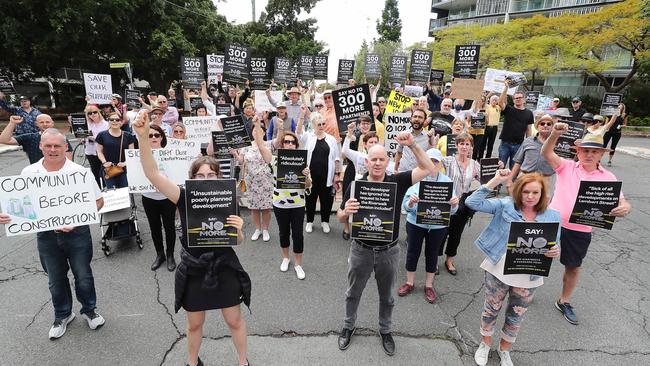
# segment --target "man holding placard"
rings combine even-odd
[[[569,301],[577,285],[582,263],[591,242],[591,236],[592,227],[578,224],[571,223],[571,217],[580,190],[581,182],[588,181],[617,181],[616,176],[602,167],[599,163],[604,153],[610,150],[604,147],[602,135],[588,134],[574,147],[577,151],[577,161],[560,158],[553,149],[559,137],[568,130],[568,125],[564,123],[555,123],[551,134],[542,147],[542,156],[556,172],[557,177],[553,199],[549,206],[561,212],[561,234],[562,250],[560,262],[565,266],[562,292],[555,305],[569,323],[577,325],[578,319]],[[618,206],[612,209],[608,214],[617,217],[624,217],[630,212],[631,206],[621,193],[619,199]]]
[[[346,292],[346,313],[344,321],[344,327],[338,339],[339,349],[344,350],[348,348],[355,330],[357,311],[362,293],[371,274],[374,270],[378,289],[380,302],[379,307],[379,330],[382,340],[383,350],[389,355],[393,355],[395,351],[395,344],[391,334],[392,312],[394,304],[393,286],[395,282],[399,257],[398,235],[399,229],[394,229],[389,241],[369,240],[356,239],[352,241],[349,258],[348,283],[348,288]],[[398,143],[411,149],[417,161],[417,165],[415,169],[392,175],[386,175],[386,171],[389,161],[385,148],[380,145],[373,146],[368,152],[366,163],[369,172],[359,180],[371,182],[378,182],[397,183],[395,202],[401,202],[408,188],[415,183],[419,182],[434,171],[434,166],[424,150],[418,145],[410,132],[402,132],[395,138]],[[337,215],[340,222],[345,222],[360,210],[360,202],[353,198],[351,188],[347,188]],[[393,227],[399,228],[400,218],[400,210],[396,207],[392,207]]]
[[[96,295],[92,270],[90,265],[93,253],[91,233],[88,223],[98,222],[98,220],[83,221],[79,218],[74,225],[67,226],[55,225],[57,229],[37,232],[37,246],[41,263],[44,270],[48,275],[49,287],[55,312],[55,320],[49,332],[49,339],[57,339],[64,335],[68,325],[75,317],[72,307],[73,299],[67,274],[71,268],[75,279],[75,291],[77,299],[82,304],[81,313],[91,329],[96,329],[105,323],[104,318],[96,312]],[[44,131],[41,137],[40,147],[45,158],[23,169],[21,175],[56,173],[72,173],[84,178],[77,179],[73,184],[69,179],[66,188],[71,192],[68,196],[48,197],[38,199],[38,210],[72,201],[76,208],[81,205],[85,208],[95,206],[98,211],[104,205],[101,193],[90,171],[66,158],[65,152],[67,144],[65,136],[53,127]],[[0,224],[11,226],[12,216],[3,212],[0,216]],[[90,192],[84,190],[92,186],[94,197],[88,195]],[[89,216],[80,213],[75,217]],[[38,215],[33,213],[33,218]]]

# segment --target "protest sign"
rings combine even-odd
[[[276,109],[270,102],[267,96],[265,91],[256,90],[254,91],[255,99],[255,107],[256,111],[260,112],[269,111],[276,111]],[[271,91],[270,93],[273,100],[277,102],[281,101],[283,98],[283,94],[281,90],[276,91]]]
[[[291,61],[292,67],[291,65],[290,72],[289,82],[293,82],[293,81],[297,80],[298,76],[298,62],[296,61]]]
[[[540,93],[539,91],[527,91],[525,94],[525,98],[526,102],[525,107],[530,110],[536,110],[539,101]]]
[[[367,79],[371,79],[375,80],[381,78],[381,74],[380,59],[379,55],[374,53],[368,53],[365,58],[364,73]]]
[[[553,259],[544,255],[548,250],[556,244],[559,226],[559,222],[515,222],[510,223],[510,228],[509,237],[506,249],[505,263],[503,271],[504,275],[513,274],[527,274],[548,277]]]
[[[70,116],[71,130],[76,138],[86,138],[89,134],[89,128],[87,122],[86,117],[84,113],[72,113]]]
[[[453,182],[443,182],[421,181],[419,184],[419,190],[418,194],[419,200],[417,204],[416,221],[417,224],[432,225],[438,225],[449,226],[451,210],[451,206],[449,202],[452,196],[453,190]]]
[[[340,84],[347,84],[349,79],[353,79],[353,74],[354,70],[355,60],[349,60],[341,59],[338,64],[337,83]]]
[[[364,84],[360,85],[334,90],[332,96],[334,104],[336,117],[339,124],[347,124],[354,121],[357,121],[360,116],[372,116],[372,102],[368,84]]]
[[[128,187],[123,187],[125,188],[111,189],[102,192],[103,204],[102,208],[98,212],[101,214],[115,211],[128,208],[131,206],[130,196]]]
[[[236,180],[232,179],[218,179],[216,180],[187,180],[185,184],[186,221],[187,225],[187,247],[192,248],[200,247],[217,248],[237,245],[238,234],[236,228],[227,223],[228,216],[237,215]]]
[[[217,84],[217,75],[223,74],[224,66],[224,55],[208,54],[206,56],[207,76],[208,84]]]
[[[314,56],[314,79],[325,80],[329,79],[328,78],[328,57],[326,56]]]
[[[274,67],[274,75],[273,73],[274,82],[280,84],[288,83],[291,77],[291,60],[287,58],[280,57],[276,57]]]
[[[409,71],[409,79],[411,83],[420,83],[425,84],[429,80],[431,67],[432,52],[427,50],[421,50],[413,49],[411,55],[411,61]]]
[[[267,59],[262,57],[252,57],[250,60],[250,88],[257,90],[266,90],[269,86],[271,81],[271,77],[270,66]]]
[[[23,174],[19,176],[9,176],[0,178],[0,202],[3,213],[10,215],[11,223],[5,225],[6,237],[60,229],[66,226],[76,227],[100,222],[96,204],[98,189],[93,175],[89,168],[71,171],[65,171],[37,174]]]
[[[125,101],[129,109],[137,109],[141,108],[141,103],[139,100],[141,93],[139,90],[127,89],[125,91]]]
[[[553,99],[553,98],[554,97],[541,94],[540,93],[539,97],[536,110],[546,110],[551,107],[550,106]]]
[[[185,126],[186,130],[186,139],[195,141],[203,143],[211,140],[211,131],[216,125],[216,117],[212,116],[195,116],[193,117],[183,117],[182,120]]]
[[[511,83],[507,94],[513,96],[521,82],[525,83],[525,78],[522,73],[514,72],[503,70],[487,68],[485,73],[483,90],[493,92],[499,94],[504,90],[504,82],[506,79],[510,79]]]
[[[13,84],[9,78],[5,76],[0,76],[0,92],[7,94],[15,94],[16,92],[14,88]]]
[[[452,156],[456,154],[457,153],[457,149],[455,141],[457,135],[453,134],[447,134],[446,137],[446,156]]]
[[[169,138],[168,136],[166,148],[170,149],[171,148],[177,148],[181,149],[188,150],[188,154],[195,157],[201,155],[201,142],[196,141],[192,140]]]
[[[229,147],[224,131],[212,131],[212,140],[214,155],[215,159],[231,159],[232,157],[229,151],[230,147]]]
[[[499,158],[484,158],[480,160],[480,184],[486,184],[495,176],[496,172],[499,168]],[[497,193],[497,189],[495,189],[487,195],[487,198],[495,197]]]
[[[113,92],[112,91],[111,75],[105,74],[83,73],[84,83],[86,94],[89,98],[88,103],[95,104],[111,104],[112,96]]]
[[[484,112],[479,111],[474,114],[471,114],[470,119],[470,128],[473,129],[478,130],[487,128],[486,127],[486,117]]]
[[[191,57],[181,56],[181,76],[183,84],[183,88],[187,89],[191,89],[200,90],[201,86],[201,81],[205,81],[204,70],[204,62],[203,58],[199,57]]]
[[[195,96],[193,96],[189,98],[190,106],[191,111],[193,116],[196,116],[197,110],[199,106],[203,106],[203,102],[201,97]]]
[[[314,56],[307,56],[303,55],[299,57],[298,66],[298,78],[305,80],[311,80],[314,76]]]
[[[423,95],[423,88],[422,86],[414,85],[405,85],[404,88],[404,92],[406,95],[414,98],[418,98]]]
[[[226,138],[229,146],[233,149],[237,149],[252,145],[252,140],[245,125],[242,115],[236,115],[230,117],[222,118],[221,121]]]
[[[305,189],[305,178],[303,171],[307,166],[307,150],[299,149],[278,149],[277,163],[276,188],[279,189]]]
[[[454,64],[453,69],[453,77],[458,78],[475,79],[477,76],[480,51],[480,45],[457,45],[455,48]]]
[[[563,120],[559,122],[567,123],[568,129],[564,134],[560,135],[554,148],[554,152],[559,156],[563,158],[571,159],[575,159],[576,152],[573,148],[577,139],[581,139],[584,135],[586,127],[585,123]]]
[[[229,44],[226,49],[226,53],[224,59],[224,65],[223,80],[233,85],[240,84],[244,84],[245,80],[249,79],[250,53],[248,47],[233,44]]]
[[[397,83],[403,85],[405,82],[407,74],[406,75],[407,57],[405,56],[391,56],[389,67],[389,83]]]
[[[411,125],[411,117],[409,113],[387,113],[384,117],[385,130],[384,139],[384,144],[387,154],[390,159],[394,159],[399,145],[394,138],[401,132],[410,131]]]
[[[601,116],[610,116],[619,114],[619,105],[622,101],[623,95],[619,93],[605,93],[602,102],[600,112]]]
[[[408,107],[412,105],[413,101],[411,97],[402,94],[395,90],[392,90],[389,95],[389,97],[386,104],[386,108],[384,113],[400,113],[404,111]]]
[[[440,86],[444,84],[444,70],[438,69],[431,69],[430,71],[429,82],[430,80],[432,86]]]
[[[483,85],[484,81],[481,79],[470,79],[454,78],[452,82],[452,92],[451,96],[454,98],[459,98],[469,100],[479,100],[483,93]]]
[[[191,164],[196,158],[198,154],[191,150],[180,147],[170,147],[168,146],[163,149],[153,149],[152,153],[159,171],[177,185],[183,186],[188,176],[188,172]],[[151,182],[145,176],[140,159],[140,151],[137,149],[126,149],[125,154],[126,162],[128,167],[127,172],[127,178],[129,185],[129,193],[135,193],[156,192],[157,190]]]
[[[350,188],[352,195],[359,203],[359,210],[350,216],[351,230],[351,237],[355,239],[364,240],[371,240],[391,242],[393,235],[393,231],[400,229],[394,227],[394,211],[396,208],[397,184],[393,182],[373,182],[358,180],[352,182]]]
[[[581,181],[576,200],[571,215],[569,219],[569,223],[573,223],[611,230],[614,223],[615,217],[608,214],[611,210],[618,206],[621,192],[622,182],[618,181]]]
[[[229,116],[233,113],[232,112],[231,104],[216,104],[215,106],[216,114],[217,116],[224,115]]]

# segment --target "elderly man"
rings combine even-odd
[[[374,270],[379,296],[379,331],[381,336],[384,352],[389,355],[393,355],[395,351],[395,344],[391,334],[392,312],[394,304],[394,286],[399,262],[398,229],[400,225],[400,209],[396,206],[393,211],[393,223],[395,229],[392,234],[392,241],[388,244],[382,241],[354,239],[352,243],[348,260],[349,265],[348,276],[348,288],[346,292],[346,313],[344,321],[344,327],[339,336],[338,341],[339,349],[344,350],[348,348],[355,330],[357,311],[362,293],[370,276]],[[415,169],[391,175],[385,175],[389,160],[385,147],[376,144],[369,150],[366,165],[368,172],[359,180],[365,180],[373,182],[397,182],[397,192],[395,200],[397,206],[402,201],[408,188],[433,173],[435,167],[425,152],[415,141],[412,134],[408,132],[402,132],[395,138],[401,147],[408,147],[413,153],[417,160],[417,165]],[[353,196],[349,187],[343,197],[341,206],[337,213],[337,217],[340,222],[346,222],[350,216],[358,211],[360,204]],[[419,112],[424,118],[424,112]]]
[[[536,135],[526,138],[513,158],[514,163],[511,175],[513,182],[518,177],[519,173],[532,173],[537,172],[543,175],[550,188],[551,177],[556,173],[549,164],[541,155],[541,149],[544,143],[549,136],[553,128],[554,120],[550,115],[544,115],[536,121],[535,126],[538,131]]]
[[[55,314],[55,320],[49,332],[49,339],[57,339],[64,335],[68,324],[75,318],[75,314],[72,310],[72,292],[67,274],[71,268],[75,281],[75,291],[77,299],[82,305],[80,312],[90,328],[94,330],[106,323],[104,318],[96,312],[96,295],[92,270],[90,265],[93,253],[92,240],[89,225],[73,227],[66,226],[57,230],[47,231],[37,233],[37,246],[40,260],[44,270],[48,275],[49,287]],[[42,133],[40,145],[44,158],[37,162],[23,169],[21,174],[27,174],[57,172],[84,171],[83,167],[66,158],[65,153],[67,142],[65,136],[55,128],[49,128]],[[103,201],[99,187],[95,185],[95,195],[97,210],[103,206]],[[0,214],[0,224],[11,224],[11,216],[5,214]]]
[[[21,146],[29,159],[30,164],[33,164],[43,158],[43,154],[40,148],[41,135],[43,131],[54,127],[54,122],[50,116],[46,114],[39,114],[36,118],[36,123],[40,132],[23,134],[12,136],[16,127],[24,123],[24,118],[20,116],[11,116],[9,122],[0,135],[0,144]],[[68,141],[65,156],[72,161],[72,147]]]
[[[157,99],[157,105],[163,112],[162,122],[170,126],[179,121],[179,116],[178,109],[175,107],[168,106],[168,102],[167,98],[163,95],[159,95]]]
[[[287,93],[289,100],[284,103],[286,110],[287,118],[296,121],[300,118],[302,102],[301,101],[301,90],[296,87],[292,87]],[[266,94],[269,101],[274,107],[278,107],[279,101],[274,100],[271,95],[271,90],[270,88],[266,90]],[[309,118],[310,114],[309,110],[307,110],[306,118]],[[338,138],[338,135],[334,136]]]
[[[420,108],[413,110],[411,117],[411,132],[415,142],[421,149],[425,151],[432,147],[429,135],[423,131],[424,123],[426,119],[426,111]],[[394,171],[399,172],[403,172],[411,170],[417,167],[417,158],[414,153],[409,147],[399,146],[397,150],[395,158]]]
[[[38,133],[39,129],[36,123],[36,117],[42,113],[39,110],[31,106],[31,101],[28,97],[23,95],[19,97],[20,107],[9,106],[5,100],[5,94],[0,91],[0,107],[10,113],[10,114],[19,116],[24,119],[24,123],[17,126],[16,131],[16,135],[31,133]]]
[[[569,302],[578,282],[582,262],[587,253],[592,237],[592,227],[568,222],[576,199],[581,181],[617,181],[616,176],[603,168],[600,164],[603,154],[610,150],[604,147],[602,135],[594,134],[587,134],[578,145],[576,142],[576,153],[577,161],[560,158],[553,150],[560,135],[568,131],[568,125],[564,123],[556,123],[549,137],[544,143],[541,150],[543,157],[555,171],[557,178],[553,198],[549,207],[558,210],[561,216],[561,252],[560,261],[565,267],[562,292],[555,304],[556,309],[560,311],[569,323],[578,325],[578,319],[573,308]],[[631,206],[621,193],[618,206],[608,214],[618,217],[624,217],[630,212]]]
[[[511,170],[514,164],[514,157],[525,137],[530,136],[532,131],[531,127],[534,122],[534,117],[533,112],[525,108],[525,96],[523,92],[519,91],[515,92],[513,96],[513,106],[507,105],[507,98],[510,80],[506,79],[504,82],[504,88],[499,99],[499,106],[504,117],[504,124],[500,135],[501,143],[499,147],[499,160],[504,166],[508,163]]]

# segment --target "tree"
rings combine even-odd
[[[369,52],[369,47],[367,41],[364,39],[359,51],[355,55],[354,60],[355,58],[355,65],[353,77],[358,83],[362,83],[365,79],[364,77],[365,73],[365,61],[366,57]]]
[[[363,80],[365,60],[366,53],[374,53],[379,56],[382,81],[382,85],[380,89],[379,94],[383,95],[387,94],[385,87],[388,81],[390,57],[394,55],[406,55],[405,51],[402,47],[401,43],[388,41],[373,41],[369,46],[365,40],[364,41],[355,56],[355,72],[354,76],[358,83]]]
[[[397,4],[397,0],[386,0],[384,8],[382,12],[381,20],[378,19],[376,28],[379,35],[379,42],[401,42],[401,35],[402,23],[399,14],[399,10]]]

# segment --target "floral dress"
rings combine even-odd
[[[269,164],[265,162],[257,146],[254,144],[252,146],[241,149],[240,154],[244,157],[245,165],[245,179],[247,190],[247,194],[249,205],[249,209],[272,209],[273,189],[274,188],[272,170]]]

